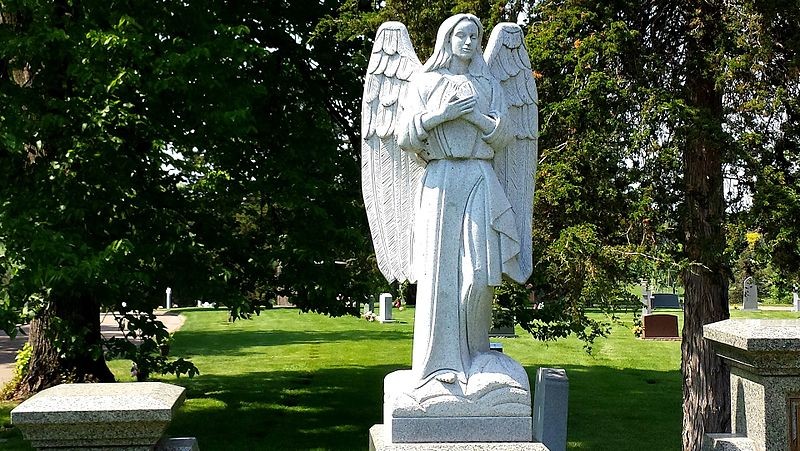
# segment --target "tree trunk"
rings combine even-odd
[[[715,64],[711,60],[715,47],[714,39],[718,36],[722,26],[721,5],[712,0],[691,5],[690,23],[693,27],[687,38],[686,55],[686,102],[691,111],[683,154],[685,197],[685,210],[683,215],[684,251],[690,264],[682,273],[685,295],[682,352],[683,396],[683,451],[700,451],[704,432],[730,432],[730,392],[729,369],[703,338],[702,326],[729,318],[728,295],[728,269],[724,256],[726,243],[723,225],[725,210],[723,187],[722,153],[725,140],[721,125],[723,120],[722,96],[715,84]]]
[[[54,297],[47,306],[31,323],[29,338],[32,348],[28,371],[16,388],[13,394],[14,398],[24,398],[47,388],[63,383],[98,382],[114,382],[114,377],[108,368],[103,356],[100,331],[99,304],[90,296],[80,296],[74,298]]]

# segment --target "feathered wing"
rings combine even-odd
[[[514,23],[500,23],[493,29],[484,55],[491,73],[500,83],[503,89],[508,107],[507,119],[513,138],[508,146],[495,154],[494,169],[505,190],[514,211],[521,242],[521,251],[519,259],[523,275],[529,276],[532,270],[532,215],[535,180],[538,158],[538,94],[521,28]]]
[[[415,155],[403,151],[399,148],[395,133],[401,111],[400,100],[404,97],[411,75],[420,70],[421,64],[414,50],[406,27],[401,22],[386,22],[378,29],[366,74],[362,104],[362,191],[379,269],[388,281],[410,279],[410,257],[414,210],[413,200],[423,172],[421,164]]]

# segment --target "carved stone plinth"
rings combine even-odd
[[[520,370],[513,372],[517,379],[490,370],[475,374],[465,382],[445,383],[432,379],[422,387],[415,387],[416,380],[409,370],[392,372],[384,379],[384,404],[385,438],[387,443],[456,442],[532,442],[531,398],[527,376],[521,366],[503,354],[490,352],[491,356],[498,360],[497,365],[514,362]]]
[[[789,320],[733,319],[704,326],[704,338],[712,343],[718,355],[730,365],[732,428],[732,434],[706,434],[703,451],[742,450],[798,450],[798,432],[800,408],[800,321]]]
[[[477,441],[473,442],[461,443],[429,442],[431,443],[393,443],[386,441],[384,430],[386,426],[381,423],[370,428],[369,451],[551,451],[546,446],[541,443],[529,442],[483,442]]]
[[[152,450],[171,421],[176,410],[185,400],[185,389],[178,386],[155,382],[131,383],[65,384],[47,389],[35,395],[11,411],[11,422],[21,430],[24,438],[30,441],[34,448],[41,450],[75,449],[80,450]]]

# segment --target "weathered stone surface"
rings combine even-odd
[[[370,427],[369,451],[550,451],[546,446],[541,443],[527,442],[483,442],[477,441],[473,442],[461,443],[429,442],[430,443],[391,443],[386,440],[385,425],[380,424]]]
[[[705,434],[701,451],[761,451],[756,448],[754,441],[746,437],[731,435],[733,434]]]
[[[533,437],[535,441],[543,443],[552,451],[566,451],[567,436],[568,402],[569,381],[565,369],[539,368],[537,372],[533,412]]]
[[[732,441],[725,437],[745,437],[753,442],[755,451],[788,449],[790,425],[797,423],[796,412],[790,412],[790,404],[800,393],[800,320],[748,320],[738,319],[724,321],[704,326],[704,337],[712,343],[718,355],[731,366],[731,379],[732,435],[722,436],[719,447],[710,449],[751,449],[745,439]],[[727,448],[735,445],[743,448]]]
[[[154,451],[199,451],[199,446],[196,438],[192,437],[184,437],[176,438],[164,437],[156,445]]]
[[[362,118],[362,177],[364,198],[379,269],[390,280],[409,280],[417,284],[414,334],[411,370],[395,372],[386,378],[384,408],[389,440],[408,442],[430,442],[531,440],[531,394],[526,372],[515,360],[488,348],[494,289],[507,278],[524,284],[531,272],[531,222],[538,133],[536,85],[524,45],[522,29],[517,24],[505,23],[495,26],[484,53],[481,48],[484,29],[478,18],[470,14],[456,14],[443,22],[437,34],[434,54],[425,65],[419,63],[405,25],[389,21],[379,28],[366,74]]]
[[[800,321],[796,320],[743,319],[730,319],[704,326],[704,338],[716,342],[747,351],[767,351],[800,352]]]
[[[743,283],[743,297],[742,310],[753,311],[758,310],[758,302],[757,285],[753,277],[748,277]]]
[[[396,371],[387,375],[384,381],[384,420],[386,424],[387,442],[404,443],[415,442],[532,441],[532,426],[530,396],[526,373],[520,368],[522,374],[513,374],[518,378],[524,378],[524,387],[517,383],[504,372],[518,373],[516,371],[498,367],[493,370],[486,370],[468,378],[466,382],[443,383],[433,380],[421,387],[415,387],[416,379],[410,370]],[[499,353],[491,352],[498,361],[518,365],[515,361]]]
[[[12,423],[20,429],[24,437],[38,449],[64,448],[87,449],[152,449],[163,433],[177,409],[185,399],[184,388],[169,384],[153,382],[137,383],[89,384],[63,384],[40,392],[18,406],[11,413]]]

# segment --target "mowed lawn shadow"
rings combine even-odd
[[[546,364],[542,367],[558,367],[566,370],[569,380],[568,449],[630,451],[673,451],[681,448],[682,390],[682,377],[680,371],[662,371],[600,366],[584,366]],[[526,366],[531,383],[535,383],[537,367]]]
[[[365,449],[370,425],[382,423],[383,379],[385,375],[399,368],[396,364],[358,367],[341,367],[313,370],[257,372],[232,376],[202,375],[191,380],[181,379],[179,383],[187,387],[188,401],[167,432],[174,436],[195,435],[203,449],[225,450],[336,449]],[[599,366],[566,366],[570,381],[568,432],[569,449],[604,450],[674,450],[680,448],[681,394],[679,372],[622,369]],[[536,368],[528,367],[529,374],[534,382]]]
[[[253,372],[234,376],[202,375],[191,380],[182,379],[178,382],[187,388],[187,401],[171,425],[168,434],[175,436],[197,436],[201,449],[218,450],[351,449],[366,449],[369,427],[382,421],[383,376],[398,368],[390,365],[368,367],[345,367],[304,371]]]

